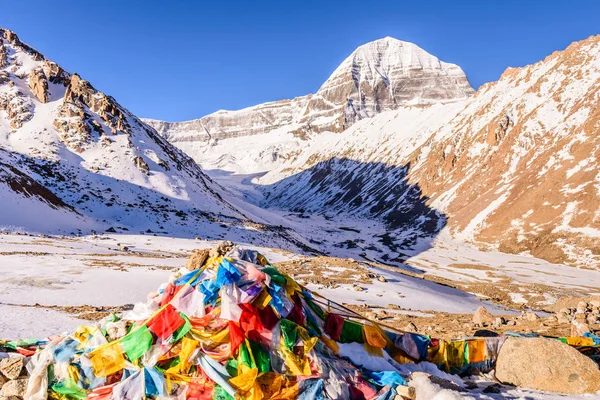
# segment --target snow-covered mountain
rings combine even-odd
[[[443,62],[414,44],[387,37],[362,45],[343,61],[316,93],[289,100],[271,102],[236,111],[219,111],[196,120],[181,122],[167,122],[148,119],[143,120],[155,128],[159,133],[208,169],[218,168],[234,171],[264,171],[281,162],[285,154],[302,144],[304,140],[323,132],[341,132],[358,121],[404,105],[420,105],[454,101],[470,97],[474,92],[462,70],[456,65]],[[244,154],[230,155],[231,144],[243,144]]]
[[[198,165],[110,97],[99,91],[78,75],[69,73],[20,40],[14,32],[0,28],[0,200],[0,225],[3,229],[69,233],[111,230],[185,235],[241,240],[274,244],[279,243],[284,247],[303,246],[297,235],[280,227],[270,227],[268,213],[242,202],[231,196],[202,172]]]
[[[600,71],[600,35],[573,44],[537,63],[523,68],[509,68],[497,82],[484,85],[473,98],[452,104],[404,107],[359,122],[340,134],[328,134],[313,138],[278,167],[255,181],[267,192],[264,206],[310,214],[323,214],[335,220],[350,216],[377,217],[386,222],[390,230],[384,240],[401,248],[424,233],[436,233],[445,223],[455,238],[490,246],[504,252],[517,253],[526,252],[549,261],[595,268],[600,260]],[[407,238],[407,228],[413,233]]]

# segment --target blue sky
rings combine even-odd
[[[369,41],[388,36],[415,43],[444,61],[455,63],[462,67],[475,89],[485,82],[496,80],[508,66],[521,66],[535,62],[575,41],[600,33],[600,0],[560,0],[415,1],[311,1],[267,0],[225,1],[150,0],[58,1],[24,0],[3,2],[0,26],[15,30],[20,37],[71,72],[76,72],[139,116],[175,121],[197,118],[220,109],[236,109],[268,101],[295,97],[316,91],[341,61],[358,46]]]

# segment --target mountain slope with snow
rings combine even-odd
[[[277,227],[269,227],[269,213],[239,201],[205,175],[194,161],[167,141],[110,97],[99,91],[77,74],[70,74],[19,39],[12,31],[0,29],[0,195],[6,204],[0,212],[0,225],[7,225],[13,229],[61,233],[109,229],[189,236],[199,235],[215,239],[228,237],[249,242],[280,243],[282,247],[302,246],[302,241],[292,232],[286,232],[277,219]]]
[[[263,205],[280,209],[324,214],[332,218],[360,215],[383,219],[392,232],[388,234],[388,242],[407,243],[403,231],[409,226],[422,225],[427,234],[440,229],[441,214],[450,232],[462,240],[489,245],[502,251],[514,253],[526,252],[552,262],[595,267],[600,259],[600,193],[598,189],[600,138],[600,35],[573,44],[563,51],[554,53],[543,61],[523,68],[507,70],[498,82],[484,85],[472,99],[449,105],[401,108],[394,112],[384,113],[329,138],[314,138],[310,144],[292,154],[287,161],[258,180],[267,192]]]
[[[308,138],[323,132],[341,132],[360,120],[406,105],[418,105],[450,102],[469,98],[474,92],[460,67],[442,61],[411,43],[387,37],[362,45],[343,61],[316,93],[289,100],[275,101],[236,111],[219,111],[197,120],[182,122],[167,122],[148,119],[143,120],[155,128],[160,134],[188,154],[206,169],[222,169],[238,172],[260,172],[279,164],[288,152],[300,145]],[[222,160],[230,145],[241,141],[252,146],[248,154],[238,155],[239,160]]]

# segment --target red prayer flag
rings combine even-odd
[[[178,311],[173,306],[169,304],[157,315],[150,320],[147,325],[148,329],[163,341],[167,339],[186,322],[180,315]]]
[[[229,321],[229,332],[231,347],[231,354],[234,355],[240,345],[245,339],[244,333],[240,327],[233,321]]]
[[[341,335],[344,322],[344,319],[340,316],[334,313],[329,313],[327,317],[325,322],[324,329],[325,333],[332,339],[336,341],[339,341]]]

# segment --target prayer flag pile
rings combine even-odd
[[[394,399],[406,383],[401,373],[403,364],[429,361],[450,373],[464,373],[474,369],[485,371],[491,369],[504,337],[480,338],[447,342],[412,333],[393,332],[311,292],[274,267],[260,253],[235,246],[208,253],[197,269],[181,268],[144,303],[119,316],[111,315],[96,325],[82,326],[70,334],[44,340],[23,340],[3,343],[13,357],[25,357],[28,380],[25,399],[197,399]],[[582,339],[585,345],[598,345],[593,338]]]

